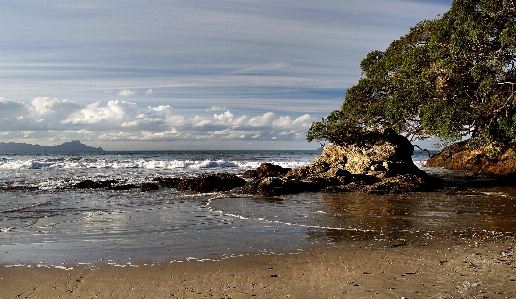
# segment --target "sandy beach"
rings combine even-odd
[[[253,298],[462,298],[516,298],[516,266],[514,262],[515,240],[513,236],[487,236],[452,243],[440,242],[433,244],[427,241],[409,244],[381,244],[361,246],[334,246],[314,248],[280,255],[249,255],[232,257],[221,260],[192,260],[181,262],[136,262],[131,265],[88,265],[52,268],[34,266],[0,266],[0,297],[5,298]]]

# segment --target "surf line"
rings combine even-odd
[[[267,223],[282,224],[291,226],[295,226],[304,228],[333,230],[342,231],[368,232],[377,232],[377,230],[371,229],[348,228],[310,225],[295,223],[286,222],[282,222],[278,220],[270,220],[263,218],[253,218],[231,213],[226,213],[220,210],[216,210],[211,207],[211,203],[217,199],[232,198],[247,198],[231,193],[221,193],[206,200],[206,209],[213,213],[218,213],[223,216],[233,217],[242,220],[258,220]]]
[[[33,205],[22,206],[9,209],[1,211],[1,213],[11,213],[20,211],[36,207],[44,205],[53,202],[51,201],[46,201],[46,202],[31,204]]]

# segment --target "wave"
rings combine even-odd
[[[256,169],[264,161],[242,161],[218,159],[190,160],[164,160],[128,159],[122,160],[112,159],[94,159],[90,158],[84,159],[30,159],[26,160],[6,159],[0,160],[0,169],[7,170],[34,169],[134,169],[165,169],[186,169],[198,170],[205,169],[225,169],[230,168],[246,170],[249,169]],[[270,161],[271,163],[288,168],[294,168],[308,164],[308,162],[298,161]]]

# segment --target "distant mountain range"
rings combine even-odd
[[[21,143],[17,143],[11,142],[8,143],[0,142],[0,152],[28,152],[32,153],[41,152],[103,152],[104,150],[100,147],[93,147],[82,144],[79,140],[72,140],[74,141],[64,143],[60,145],[52,146],[45,146]]]

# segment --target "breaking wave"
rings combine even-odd
[[[0,169],[7,170],[30,169],[117,169],[190,169],[194,170],[199,169],[220,169],[233,168],[245,170],[257,168],[263,161],[248,161],[216,160],[209,159],[201,160],[156,160],[136,159],[132,160],[88,159],[80,160],[71,158],[69,159],[31,159],[27,160],[7,159],[0,160]],[[307,162],[297,161],[290,161],[276,162],[272,161],[271,163],[285,167],[290,167],[290,168],[302,166],[307,164]]]

